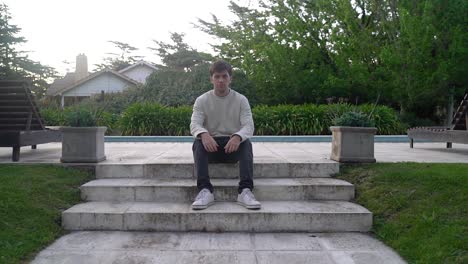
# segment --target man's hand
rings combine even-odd
[[[226,145],[224,149],[225,149],[225,153],[229,154],[230,153],[237,151],[241,142],[241,140],[240,136],[236,135],[235,135],[233,136],[232,136]]]
[[[201,136],[202,143],[206,151],[211,152],[215,152],[218,150],[218,146],[219,146],[212,136],[205,132],[206,133],[202,133]]]

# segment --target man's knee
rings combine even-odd
[[[245,141],[240,144],[240,148],[242,148],[248,150],[252,150],[252,144],[250,140],[251,139],[246,139]]]
[[[206,153],[206,151],[203,145],[201,140],[197,139],[193,142],[192,149],[193,153]]]
[[[239,148],[241,157],[239,158],[253,158],[252,144],[250,140],[248,139],[246,140],[240,144]]]

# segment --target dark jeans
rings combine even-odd
[[[240,193],[245,188],[253,189],[253,157],[252,144],[248,139],[241,143],[237,151],[232,153],[226,154],[224,148],[230,138],[228,137],[216,137],[215,140],[219,146],[217,152],[207,152],[202,143],[201,139],[197,139],[195,140],[192,148],[194,157],[195,169],[195,174],[197,177],[197,186],[199,190],[206,188],[213,192],[213,187],[210,181],[208,170],[208,163],[234,163],[239,162],[240,176],[238,191]]]

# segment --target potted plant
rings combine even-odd
[[[65,113],[65,121],[69,126],[60,128],[62,135],[62,151],[61,162],[66,163],[96,163],[106,159],[104,148],[104,134],[108,127],[102,126],[97,126],[97,113],[83,108],[78,109]]]
[[[376,161],[374,155],[374,136],[377,130],[374,126],[373,120],[366,114],[359,112],[350,111],[345,113],[341,116],[333,120],[334,126],[329,127],[332,132],[332,148],[331,159],[336,161],[353,163],[354,162],[373,163]]]

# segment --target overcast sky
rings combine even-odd
[[[211,48],[208,44],[216,41],[206,34],[195,28],[190,24],[196,22],[198,17],[205,20],[211,20],[211,12],[225,22],[233,21],[234,16],[228,9],[229,0],[92,0],[0,0],[9,7],[12,18],[10,23],[18,26],[22,29],[19,35],[26,38],[28,42],[20,49],[32,51],[29,55],[31,59],[56,68],[61,74],[65,73],[67,68],[72,71],[75,65],[67,66],[63,61],[75,62],[76,54],[85,53],[88,58],[88,68],[91,72],[95,64],[101,62],[106,52],[118,52],[108,40],[122,41],[140,49],[135,55],[141,55],[146,56],[146,61],[161,62],[146,48],[150,46],[154,47],[153,39],[169,41],[169,32],[186,32],[186,42],[200,51],[211,52]],[[235,2],[243,4],[249,0],[236,0]]]

